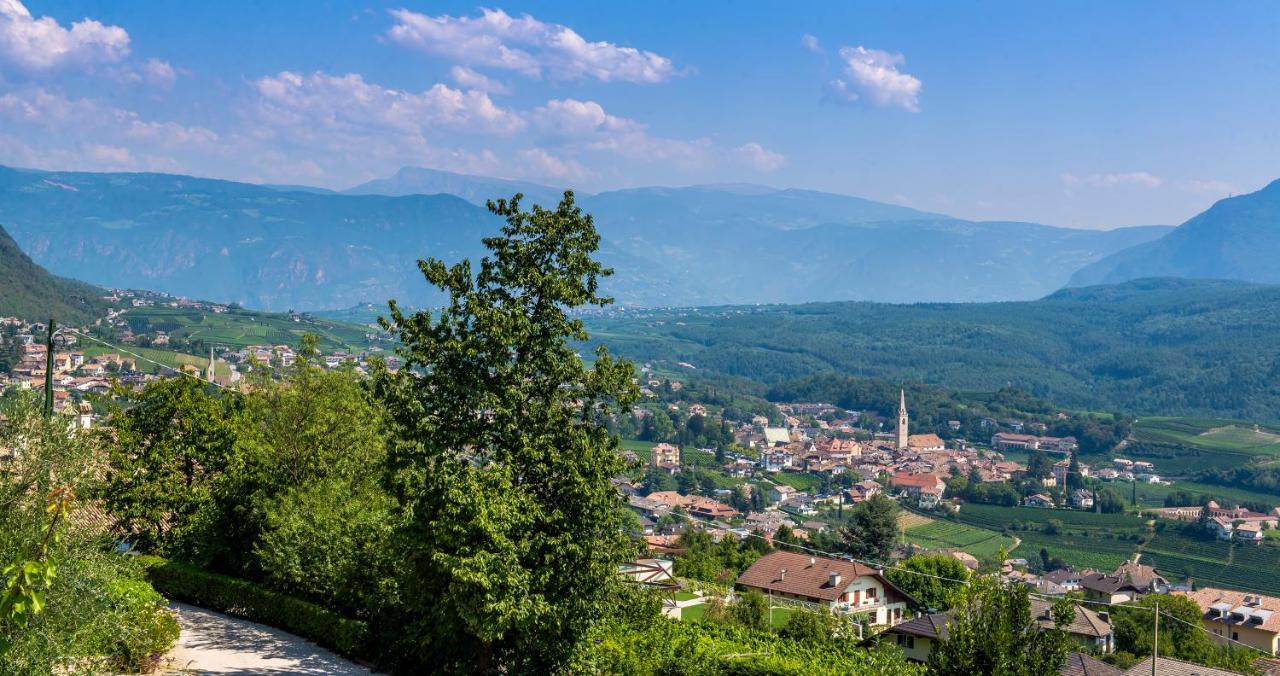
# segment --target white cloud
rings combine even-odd
[[[1122,186],[1134,186],[1148,188],[1156,188],[1163,184],[1163,179],[1145,171],[1122,173],[1096,173],[1083,176],[1079,176],[1069,173],[1062,174],[1061,179],[1062,184],[1068,188],[1080,187],[1103,188],[1110,188]]]
[[[786,159],[782,154],[768,150],[758,143],[754,142],[749,142],[734,149],[733,153],[738,158],[746,162],[758,171],[767,172],[775,171],[786,164]]]
[[[828,86],[829,93],[838,100],[856,101],[866,97],[877,105],[885,107],[897,107],[912,112],[919,112],[919,97],[923,83],[917,78],[898,69],[906,61],[901,54],[893,54],[885,51],[858,46],[840,48],[839,53],[844,65],[843,77],[833,80]]]
[[[451,70],[451,75],[460,88],[484,92],[496,95],[505,95],[510,94],[510,88],[503,83],[492,79],[476,71],[464,66],[454,66]]]
[[[822,49],[818,38],[810,34],[804,34],[801,38],[801,44],[810,51],[816,53],[822,53]]]
[[[427,128],[444,127],[465,132],[506,134],[525,128],[525,121],[518,113],[496,106],[486,93],[476,90],[462,91],[439,83],[419,93],[396,90],[367,82],[358,74],[332,75],[321,72],[305,75],[285,71],[277,75],[260,78],[254,84],[258,94],[260,117],[280,125],[306,124],[308,134],[349,133],[364,130],[393,130],[408,135],[421,135]]]
[[[686,167],[699,165],[706,161],[711,145],[709,139],[698,139],[690,141],[651,136],[646,126],[634,120],[608,114],[598,102],[569,99],[549,101],[534,111],[531,117],[538,128],[570,148],[609,152],[631,159],[647,161],[671,161]]]
[[[95,20],[86,18],[72,23],[70,29],[65,28],[51,17],[34,18],[20,0],[0,0],[0,57],[22,70],[33,72],[44,71],[67,65],[91,66],[95,64],[119,62],[128,56],[130,38],[125,30],[117,26],[107,26]]]
[[[601,41],[588,41],[567,26],[540,21],[527,14],[515,18],[500,10],[482,9],[479,17],[430,16],[404,9],[390,11],[397,23],[388,31],[389,39],[398,44],[450,59],[460,64],[513,70],[529,77],[540,77],[545,74],[554,79],[593,78],[604,82],[619,81],[642,83],[660,83],[678,74],[671,60],[655,53]]]
[[[582,181],[591,177],[591,173],[582,164],[575,160],[561,157],[543,148],[536,147],[521,150],[519,154],[524,164],[522,175],[533,180],[538,180],[547,182]]]
[[[150,58],[141,66],[140,70],[144,80],[153,85],[164,87],[169,87],[173,85],[177,78],[177,74],[174,68],[167,62],[154,58]]]

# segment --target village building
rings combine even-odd
[[[663,469],[673,473],[679,470],[680,464],[680,453],[679,448],[667,443],[659,443],[651,449],[652,466]]]
[[[736,581],[739,588],[758,591],[772,597],[791,599],[835,612],[865,614],[871,626],[893,626],[903,621],[908,604],[915,604],[915,600],[895,586],[878,570],[855,562],[776,550],[757,559]]]
[[[1240,642],[1274,656],[1280,653],[1280,598],[1245,592],[1212,588],[1203,588],[1193,592],[1174,592],[1195,601],[1204,614],[1202,620],[1204,628],[1221,644],[1227,644],[1228,640]]]
[[[1148,593],[1168,593],[1169,583],[1153,567],[1140,564],[1133,561],[1126,561],[1110,574],[1094,573],[1083,575],[1080,580],[1080,586],[1085,592],[1086,600],[1110,603],[1124,603],[1133,601]]]
[[[886,629],[878,638],[891,641],[902,649],[907,659],[916,662],[925,662],[938,642],[946,639],[949,614],[941,612],[923,614],[916,618]],[[1105,654],[1114,651],[1114,636],[1109,618],[1082,606],[1076,606],[1074,619],[1064,628],[1067,635],[1079,646]],[[1044,632],[1055,628],[1051,602],[1033,597],[1031,601],[1031,615]]]

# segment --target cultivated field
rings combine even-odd
[[[291,318],[288,314],[238,311],[216,314],[192,309],[159,307],[142,307],[128,310],[122,317],[134,327],[135,334],[141,329],[164,331],[175,337],[188,340],[202,340],[206,343],[238,349],[248,345],[281,344],[296,346],[303,334],[312,333],[319,337],[321,351],[347,350],[352,351],[365,348],[369,344],[364,335],[370,330],[361,326],[319,318],[307,320]]]
[[[1177,444],[1220,453],[1246,455],[1280,455],[1280,430],[1252,425],[1244,422],[1222,419],[1196,418],[1148,417],[1139,419],[1134,425],[1134,434],[1137,441]]]

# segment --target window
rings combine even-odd
[[[906,649],[914,649],[914,636],[900,634],[896,634],[896,642],[899,647]]]
[[[1233,631],[1232,634],[1232,639],[1233,641],[1237,641],[1239,640],[1239,636],[1238,632]]]
[[[867,599],[873,602],[877,599],[877,591],[874,587],[867,589]]]

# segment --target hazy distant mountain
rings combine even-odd
[[[559,203],[564,190],[528,182],[464,174],[419,167],[404,167],[391,177],[373,180],[342,191],[347,194],[360,195],[373,194],[391,196],[445,194],[456,196],[483,207],[487,200],[512,196],[518,192],[523,193],[529,204],[536,203],[549,208]]]
[[[687,188],[651,188],[606,192],[583,201],[610,244],[688,282],[681,301],[667,304],[782,303],[828,300],[875,300],[892,302],[1036,299],[1061,287],[1075,270],[1114,251],[1161,236],[1168,227],[1125,228],[1111,231],[1075,230],[1027,223],[971,222],[859,198],[811,191],[699,186]]]
[[[30,321],[44,321],[50,318],[69,324],[82,324],[104,315],[107,304],[102,298],[108,293],[103,289],[77,281],[54,276],[31,260],[4,229],[0,226],[0,317],[14,316]]]
[[[394,298],[416,306],[440,299],[423,281],[415,261],[432,255],[450,261],[482,254],[481,237],[497,232],[501,221],[473,203],[449,194],[391,196],[338,194],[161,174],[106,174],[0,169],[0,219],[30,256],[54,272],[108,286],[142,288],[266,309],[334,309]],[[859,299],[894,301],[968,301],[1036,298],[1062,286],[1076,269],[1124,248],[1161,236],[1167,228],[1131,228],[1106,232],[1074,230],[1022,223],[974,223],[849,196],[744,185],[621,190],[583,198],[583,208],[594,215],[602,236],[601,259],[617,271],[604,288],[623,304],[654,306]],[[526,188],[504,184],[502,193]],[[488,191],[477,183],[461,187]]]
[[[1120,282],[1145,277],[1174,277],[1228,279],[1274,284],[1280,283],[1280,267],[1275,262],[1280,259],[1280,179],[1256,192],[1222,200],[1159,239],[1120,251],[1080,270],[1070,279],[1073,286]]]

